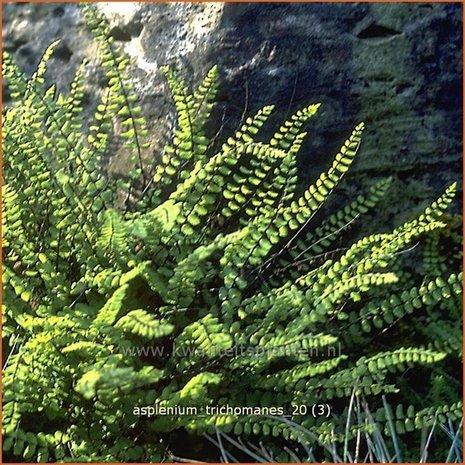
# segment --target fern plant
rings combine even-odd
[[[265,143],[258,136],[275,107],[268,105],[246,119],[240,128],[213,154],[206,128],[220,80],[215,66],[193,92],[172,68],[163,68],[178,117],[172,140],[151,170],[146,124],[129,78],[128,61],[111,38],[104,18],[88,4],[83,11],[101,49],[101,60],[108,82],[89,125],[82,110],[87,64],[81,65],[67,95],[46,84],[46,68],[57,42],[49,47],[31,78],[24,75],[5,51],[2,71],[13,100],[3,111],[3,316],[5,345],[3,414],[5,458],[9,461],[161,461],[181,429],[198,436],[219,429],[226,434],[254,436],[272,444],[275,436],[299,443],[299,430],[282,420],[288,416],[322,443],[353,440],[364,427],[364,418],[351,419],[350,399],[357,395],[371,400],[377,420],[389,435],[389,425],[379,394],[389,395],[399,406],[395,413],[396,432],[405,433],[407,445],[434,421],[446,423],[461,417],[460,386],[441,390],[439,379],[455,380],[448,367],[461,359],[461,274],[445,264],[436,243],[457,239],[452,216],[445,214],[457,191],[454,183],[420,215],[388,232],[347,236],[348,228],[380,203],[392,180],[382,179],[342,209],[324,214],[327,197],[336,189],[358,153],[364,124],[355,127],[329,167],[299,196],[296,156],[306,135],[304,126],[320,107],[315,103],[298,111]],[[108,178],[100,164],[115,138],[131,149],[134,169],[124,178]],[[408,387],[419,372],[424,377],[417,391]],[[315,360],[315,350],[332,354]],[[182,414],[181,409],[195,406],[195,413]],[[324,407],[325,415],[314,414],[316,405]],[[241,414],[243,407],[253,408],[254,415]],[[223,415],[219,407],[237,408]],[[435,395],[423,395],[434,384]],[[162,415],[171,408],[180,414]]]

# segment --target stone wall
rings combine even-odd
[[[453,3],[99,3],[98,7],[107,15],[112,27],[112,34],[132,58],[135,81],[152,128],[153,147],[161,146],[172,124],[173,110],[159,67],[163,64],[171,64],[181,71],[191,83],[196,83],[214,63],[219,65],[222,81],[212,134],[222,127],[222,134],[226,136],[238,125],[242,116],[270,103],[277,104],[276,124],[291,112],[308,103],[322,102],[321,110],[309,125],[309,137],[301,152],[300,164],[302,180],[306,182],[328,165],[343,139],[359,121],[365,121],[367,128],[362,150],[339,198],[350,197],[378,177],[394,174],[396,181],[388,204],[379,218],[384,224],[404,220],[436,196],[452,181],[462,179],[462,4]],[[32,72],[44,48],[55,38],[62,39],[53,62],[53,77],[61,88],[65,88],[81,58],[95,56],[96,50],[77,5],[72,3],[10,3],[3,6],[3,47],[15,56],[24,71]],[[88,102],[90,108],[104,81],[94,64],[88,72]],[[112,162],[117,172],[119,163],[117,155]]]

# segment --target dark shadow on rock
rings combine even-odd
[[[343,140],[358,122],[355,117],[359,107],[359,99],[351,95],[352,71],[352,25],[364,16],[366,8],[362,5],[355,9],[352,4],[298,3],[227,3],[224,8],[222,19],[217,31],[217,46],[210,48],[207,58],[209,64],[219,64],[222,78],[220,96],[220,104],[216,109],[217,120],[226,114],[224,134],[228,135],[238,126],[244,113],[250,115],[265,105],[276,104],[275,112],[264,132],[264,138],[271,136],[273,131],[296,110],[311,103],[322,102],[320,110],[307,125],[309,133],[300,153],[299,163],[302,178],[312,178],[328,166]]]

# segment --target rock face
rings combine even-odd
[[[212,134],[222,127],[222,134],[227,135],[238,125],[242,117],[269,103],[277,104],[276,118],[270,123],[271,129],[293,111],[306,104],[319,101],[322,105],[320,112],[309,125],[309,137],[301,152],[301,175],[305,184],[327,166],[344,138],[358,122],[365,121],[367,128],[362,150],[341,195],[349,197],[378,177],[392,175],[398,178],[383,214],[379,217],[384,223],[407,218],[454,180],[460,179],[462,148],[462,4],[447,3],[97,3],[111,23],[113,36],[133,59],[135,82],[152,129],[154,146],[161,144],[168,134],[172,119],[172,107],[159,67],[163,64],[173,65],[192,83],[196,83],[214,63],[220,66],[222,81]],[[51,74],[61,88],[65,88],[82,57],[95,57],[96,50],[77,5],[72,3],[9,3],[3,5],[3,44],[26,72],[32,72],[45,47],[56,38],[61,38]],[[101,76],[90,68],[88,98],[90,107],[103,83]]]

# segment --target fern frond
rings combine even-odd
[[[168,335],[173,331],[174,327],[172,324],[166,323],[160,320],[158,320],[152,315],[143,310],[140,309],[131,311],[116,322],[115,327],[139,336],[149,339],[156,339]]]

